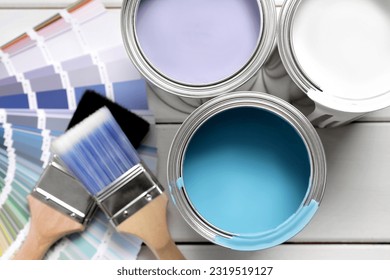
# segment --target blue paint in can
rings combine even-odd
[[[264,109],[252,107],[239,107],[223,111],[212,117],[199,127],[192,137],[186,148],[183,166],[183,181],[187,195],[191,203],[200,216],[208,223],[221,230],[235,235],[256,236],[274,230],[293,217],[301,207],[309,189],[311,172],[310,157],[305,143],[300,135],[291,124],[279,116]],[[250,242],[255,243],[262,241],[256,237]],[[284,232],[287,236],[292,234]],[[240,247],[233,245],[229,247]]]

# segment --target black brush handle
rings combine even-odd
[[[140,146],[141,142],[149,130],[149,123],[137,115],[128,110],[123,107],[92,90],[87,90],[82,97],[74,114],[68,125],[67,130],[72,127],[79,123],[96,111],[101,108],[105,106],[108,108],[123,131],[136,150]]]

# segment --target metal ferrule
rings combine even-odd
[[[154,176],[141,164],[137,164],[130,169],[102,191],[95,196],[95,198],[99,206],[105,214],[109,217],[110,221],[115,227],[117,226],[161,194],[164,190],[164,189]]]
[[[76,179],[58,162],[56,157],[51,161],[42,174],[36,186],[32,191],[31,195],[80,223],[86,225],[91,219],[97,208],[97,205],[93,198],[84,188],[80,182]]]

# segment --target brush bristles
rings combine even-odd
[[[107,108],[103,107],[64,134],[53,142],[52,147],[53,152],[57,154],[70,171],[78,178],[93,196],[105,188],[132,167],[140,162],[140,160],[135,150]]]

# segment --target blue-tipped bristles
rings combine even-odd
[[[68,168],[83,184],[89,192],[93,195],[97,194],[131,168],[141,162],[135,150],[107,108],[103,107],[54,141],[52,147],[53,151],[57,154]]]

